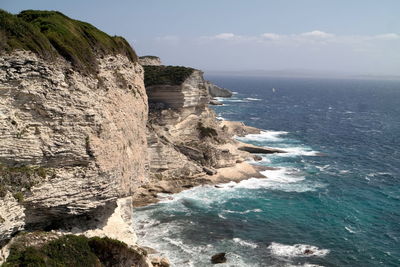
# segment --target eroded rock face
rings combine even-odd
[[[13,233],[18,231],[24,228],[24,219],[25,221],[24,207],[18,203],[18,201],[13,197],[11,193],[7,193],[7,194],[0,202],[0,246],[2,245],[2,241],[10,237]]]
[[[24,192],[25,219],[18,215],[21,223],[30,227],[46,227],[58,220],[89,213],[103,207],[115,208],[115,199],[133,194],[137,188],[147,181],[147,175],[145,169],[147,158],[146,124],[147,118],[147,99],[143,82],[143,68],[138,64],[123,56],[108,56],[98,59],[99,69],[97,74],[83,75],[72,69],[69,63],[62,59],[52,62],[44,61],[32,53],[24,51],[16,51],[11,54],[0,56],[0,163],[6,166],[41,166],[46,171],[41,182]],[[9,234],[1,229],[0,238],[5,238]],[[7,199],[1,197],[2,207]]]
[[[153,56],[143,56],[139,58],[139,63],[143,66],[157,66],[162,65],[161,60],[159,57]]]
[[[203,111],[209,101],[209,97],[203,77],[203,73],[196,69],[181,85],[155,85],[146,87],[147,92],[150,104],[163,104],[162,109],[172,109],[179,110],[180,116],[185,117],[193,113],[198,113]]]
[[[195,70],[181,85],[155,85],[146,87],[150,105],[148,129],[148,141],[149,167],[151,180],[150,191],[156,191],[173,193],[192,186],[207,183],[207,176],[215,174],[217,168],[233,166],[240,157],[231,153],[227,150],[219,147],[229,141],[231,136],[226,135],[216,119],[216,114],[208,107],[209,97],[207,86],[201,71]]]
[[[214,84],[209,81],[206,81],[206,86],[211,97],[230,97],[234,94],[229,90],[224,88],[222,88]]]

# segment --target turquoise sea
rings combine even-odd
[[[237,183],[226,184],[219,188],[208,186],[199,187],[173,195],[173,199],[149,206],[135,209],[135,225],[141,244],[155,248],[169,258],[174,266],[211,266],[209,257],[219,252],[227,252],[228,262],[217,266],[400,266],[400,81],[307,79],[207,76],[212,82],[236,92],[232,98],[220,99],[225,105],[214,108],[220,119],[240,121],[265,130],[260,135],[251,135],[237,139],[255,145],[283,148],[290,153],[275,155],[262,155],[263,161],[252,163],[280,168],[264,172],[268,179],[251,179]]]

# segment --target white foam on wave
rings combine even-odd
[[[224,212],[231,213],[244,214],[253,213],[251,212],[255,213],[258,213],[263,211],[260,209],[251,209],[253,210],[240,211],[224,210]]]
[[[318,156],[318,155],[320,152],[313,150],[307,147],[289,147],[285,148],[279,148],[282,149],[287,152],[285,153],[280,153],[277,155],[284,157],[303,156]]]
[[[327,255],[330,251],[331,250],[325,249],[321,249],[315,246],[304,244],[286,245],[274,242],[273,241],[269,247],[268,245],[268,248],[273,256],[288,258],[301,257],[323,257]]]
[[[221,116],[219,116],[215,118],[220,121],[224,121],[226,119]]]
[[[231,191],[237,189],[264,189],[277,190],[287,192],[297,192],[299,193],[311,191],[316,191],[317,189],[325,186],[326,185],[314,182],[307,182],[302,174],[298,169],[292,168],[286,168],[282,167],[282,168],[275,170],[268,170],[260,172],[268,178],[252,178],[238,182],[231,182],[217,185],[218,190],[229,190]]]
[[[192,254],[194,251],[188,246],[183,243],[184,242],[178,239],[173,239],[165,237],[162,239],[173,245],[177,247],[185,252],[189,254]]]
[[[284,140],[279,136],[288,134],[288,132],[282,131],[261,131],[260,134],[249,134],[243,137],[239,137],[235,138],[238,139],[240,141],[247,142],[251,141],[262,142],[278,142]]]
[[[345,226],[345,229],[350,233],[358,233],[350,227],[349,226]]]
[[[262,99],[254,98],[245,98],[246,100],[253,101],[262,101]]]
[[[325,171],[328,167],[329,169],[330,165],[318,166],[316,165],[315,167],[320,171]]]
[[[239,245],[253,248],[257,248],[258,246],[257,244],[247,241],[244,240],[239,238],[233,238],[233,241],[236,243],[241,244]]]
[[[243,99],[223,99],[222,102],[233,102],[240,103],[244,103],[249,102]]]

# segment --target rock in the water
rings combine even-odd
[[[151,262],[154,267],[169,267],[170,265],[170,263],[168,259],[167,258],[155,257],[157,258],[153,258],[152,257]]]
[[[213,99],[211,100],[210,100],[209,104],[212,105],[223,105],[223,103],[217,100]]]
[[[220,253],[213,255],[211,258],[211,262],[214,264],[225,263],[227,261],[226,254],[227,253]]]
[[[258,155],[254,155],[253,158],[255,161],[261,161],[263,158],[262,157]]]
[[[304,252],[304,254],[309,255],[313,254],[315,252],[309,249],[306,249]]]
[[[242,151],[245,151],[250,153],[263,154],[281,153],[286,153],[284,150],[273,148],[260,147],[252,145],[244,145],[238,148],[238,149]]]

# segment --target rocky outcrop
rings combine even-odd
[[[227,253],[220,253],[213,255],[211,258],[211,263],[214,264],[225,263],[227,261],[226,254]]]
[[[285,153],[285,151],[280,149],[275,148],[261,147],[256,146],[249,144],[245,144],[243,145],[238,147],[239,150],[244,151],[251,153],[262,154],[266,154],[281,153]]]
[[[29,52],[19,51],[0,57],[0,105],[0,163],[8,167],[3,168],[3,179],[7,168],[12,169],[16,166],[41,166],[43,173],[40,181],[36,181],[34,186],[27,188],[23,184],[16,186],[10,180],[8,187],[10,191],[20,191],[24,198],[21,204],[25,209],[25,219],[23,223],[30,227],[48,227],[62,220],[92,212],[105,207],[113,209],[117,198],[130,195],[148,179],[145,172],[146,154],[145,122],[147,118],[147,100],[143,84],[143,72],[140,65],[123,56],[109,56],[98,59],[99,69],[97,76],[84,76],[73,70],[68,62],[60,58],[55,63],[46,61]],[[10,216],[7,220],[22,218],[17,212],[16,217]],[[22,168],[20,172],[29,172]]]
[[[216,85],[209,81],[206,81],[205,83],[210,96],[213,97],[230,97],[234,94],[229,90],[224,88],[222,88]]]
[[[143,66],[158,66],[162,65],[161,60],[159,57],[153,56],[142,56],[140,57],[139,58],[139,63]]]
[[[25,218],[24,207],[14,198],[10,192],[6,192],[8,193],[0,200],[0,241],[6,240],[11,237],[12,234],[19,231],[23,229],[25,224]]]
[[[149,169],[150,183],[142,188],[142,192],[135,197],[135,205],[144,205],[156,200],[157,193],[174,193],[197,185],[220,182],[236,178],[243,179],[249,176],[259,177],[258,171],[242,161],[253,157],[247,152],[238,150],[237,146],[238,142],[232,139],[234,134],[232,129],[216,119],[216,114],[208,107],[209,95],[206,81],[204,79],[201,71],[183,67],[161,66],[157,67],[145,68],[145,81],[149,102],[148,141]],[[237,163],[241,163],[240,168],[234,170],[234,175],[227,169],[235,167]]]
[[[159,84],[146,86],[146,90],[150,104],[157,105],[162,107],[158,109],[174,109],[178,111],[183,118],[190,114],[202,112],[205,108],[209,100],[209,96],[206,89],[202,72],[198,70],[193,70],[189,76],[180,84]]]

